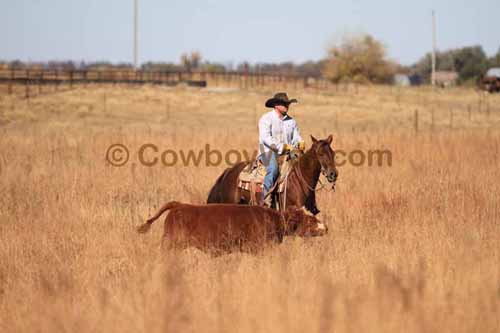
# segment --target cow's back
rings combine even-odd
[[[262,246],[268,240],[282,241],[283,229],[280,213],[264,207],[229,204],[189,205],[183,204],[171,210],[165,222],[164,240],[171,245],[178,247],[194,246],[200,248],[215,248],[229,251],[235,247],[243,250],[247,247],[253,248]]]

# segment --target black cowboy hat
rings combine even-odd
[[[273,98],[268,99],[265,104],[265,106],[269,108],[273,108],[276,105],[285,105],[287,106],[292,103],[298,103],[297,99],[288,99],[287,93],[283,92],[279,92],[281,93],[276,93]]]

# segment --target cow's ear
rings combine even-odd
[[[314,145],[316,143],[319,141],[312,135],[310,135],[310,136]]]

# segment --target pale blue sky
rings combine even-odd
[[[414,63],[431,48],[431,9],[437,12],[438,47],[442,50],[457,47],[478,44],[483,46],[488,55],[496,53],[500,46],[500,0],[421,0],[417,1],[377,0],[354,0],[346,1],[310,0],[306,1],[266,0],[241,1],[234,0],[140,0],[140,61],[178,61],[182,52],[198,49],[206,60],[221,62],[269,62],[318,60],[324,56],[330,41],[345,31],[370,33],[385,44],[390,57],[404,64]],[[108,60],[114,62],[132,62],[133,0],[0,0],[0,60],[18,59],[35,61],[56,60]]]

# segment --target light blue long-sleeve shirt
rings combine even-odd
[[[259,121],[259,156],[261,156],[261,160],[265,163],[270,152],[273,151],[277,152],[278,154],[282,154],[284,144],[295,146],[302,140],[296,121],[288,115],[286,115],[281,119],[277,112],[273,109],[262,116]]]

